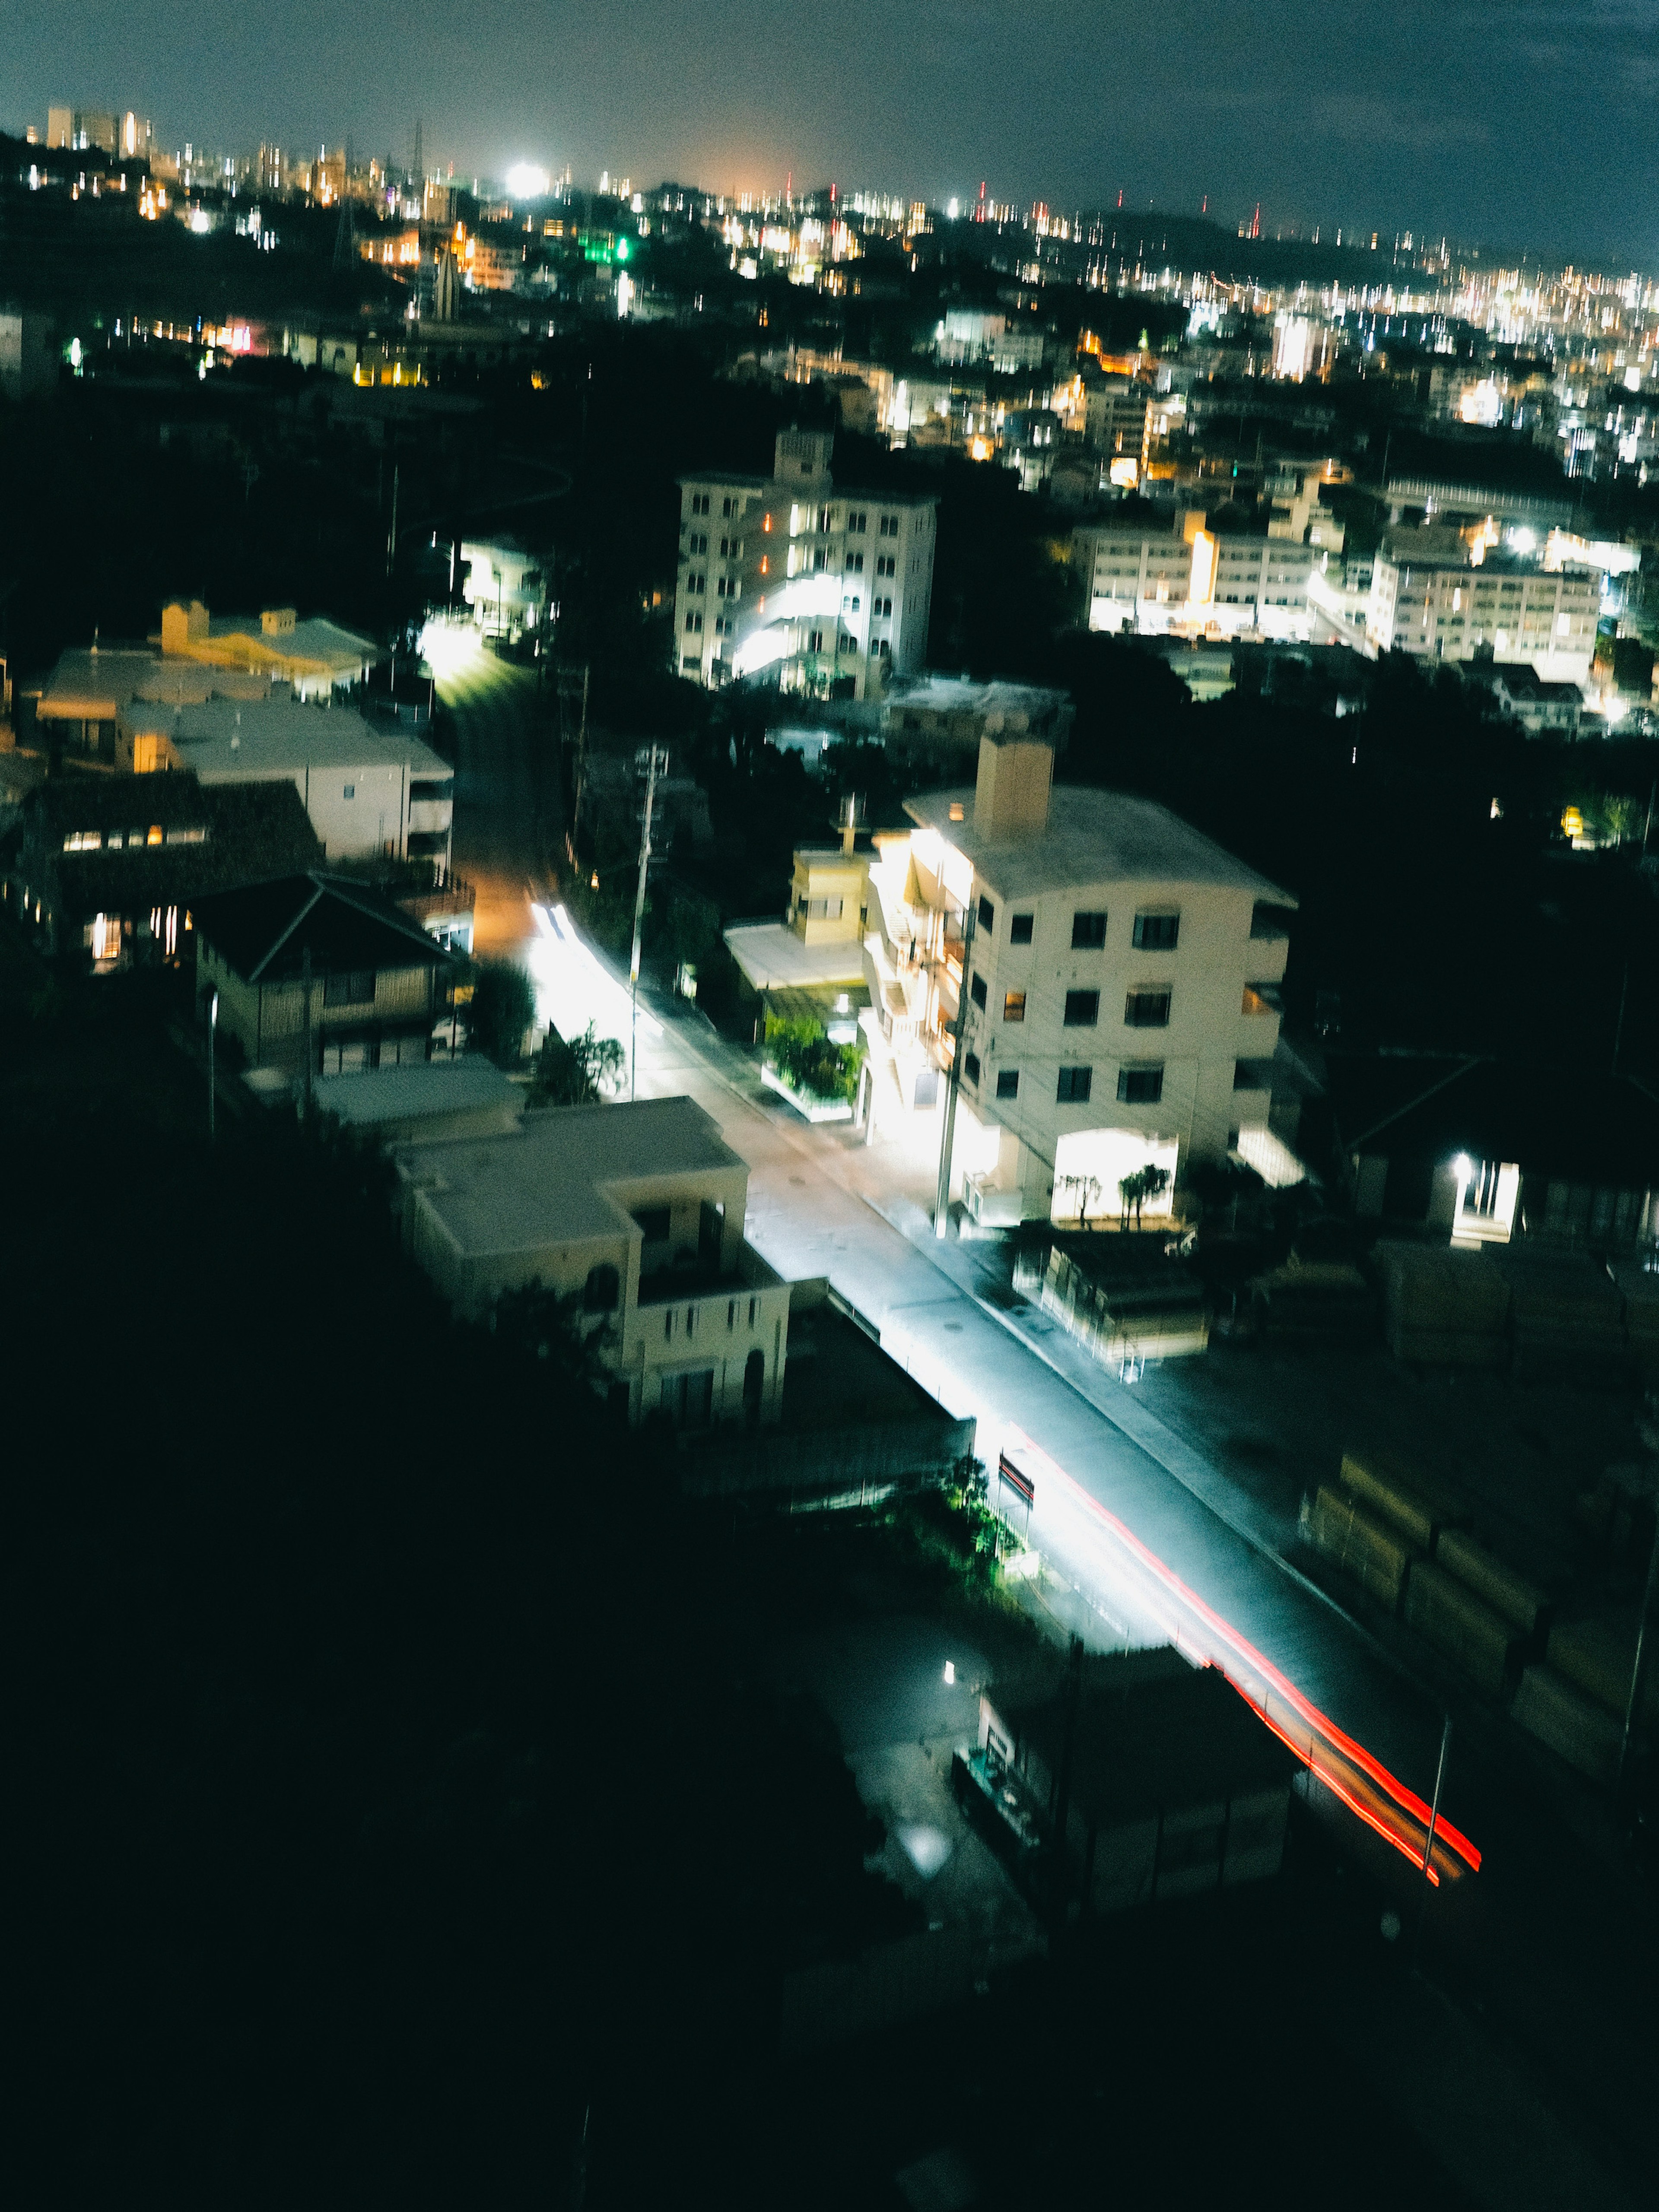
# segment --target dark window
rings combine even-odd
[[[1061,1103],[1083,1103],[1091,1100],[1092,1069],[1087,1066],[1060,1068],[1058,1074],[1056,1101]]]
[[[1272,1061],[1268,1060],[1240,1060],[1236,1062],[1233,1088],[1237,1091],[1270,1091],[1272,1087]]]
[[[1064,1026],[1093,1026],[1097,1022],[1100,995],[1098,990],[1069,990],[1065,996]]]
[[[1135,949],[1162,951],[1171,951],[1176,948],[1179,926],[1179,913],[1143,913],[1135,915],[1132,940]]]
[[[1072,935],[1072,945],[1074,950],[1102,949],[1106,942],[1107,916],[1104,912],[1079,912],[1074,914]]]
[[[1018,1093],[1019,1074],[1017,1069],[1002,1068],[998,1071],[995,1096],[1000,1099],[1012,1099],[1017,1097]]]
[[[987,1006],[988,996],[987,988],[983,978],[975,971],[971,976],[970,988],[970,996],[974,1005],[982,1010]]]
[[[988,897],[981,896],[978,904],[978,926],[984,933],[990,933],[994,931],[995,909],[993,902]]]
[[[1010,923],[1010,942],[1014,945],[1028,945],[1032,941],[1034,916],[1029,914],[1017,915],[1012,916]]]
[[[977,1086],[980,1079],[981,1064],[977,1056],[970,1052],[964,1054],[963,1071],[964,1079],[971,1085]]]
[[[1119,1071],[1117,1097],[1120,1103],[1141,1104],[1156,1103],[1161,1100],[1164,1070],[1162,1065],[1151,1067],[1124,1067]]]
[[[609,1312],[616,1310],[619,1302],[620,1285],[618,1271],[615,1267],[602,1263],[590,1270],[584,1291],[584,1310],[590,1313]]]
[[[1169,1023],[1171,995],[1168,991],[1143,991],[1128,992],[1126,1000],[1125,1021],[1127,1025],[1139,1027],[1165,1026]]]
[[[671,1209],[666,1206],[635,1209],[633,1217],[647,1243],[667,1243],[671,1232]]]
[[[325,982],[325,1004],[331,1006],[367,1004],[373,1001],[374,994],[375,973],[372,970],[329,975]]]
[[[1005,994],[1004,1021],[1012,1023],[1023,1023],[1025,1014],[1027,995],[1025,992],[1011,990]]]
[[[355,784],[345,784],[343,788],[343,797],[348,800],[355,799]]]

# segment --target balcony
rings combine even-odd
[[[745,1240],[738,1244],[735,1263],[728,1267],[704,1259],[688,1249],[675,1262],[641,1278],[636,1304],[642,1310],[679,1304],[698,1309],[696,1327],[702,1321],[702,1307],[720,1308],[719,1323],[725,1327],[725,1307],[732,1298],[778,1287],[783,1279]]]

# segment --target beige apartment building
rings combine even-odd
[[[1309,587],[1335,556],[1322,549],[1279,537],[1211,532],[1203,510],[1190,510],[1168,531],[1150,531],[1143,522],[1093,524],[1079,527],[1073,535],[1073,567],[1085,579],[1090,629],[1154,635],[1174,634],[1230,637],[1251,634],[1279,641],[1309,641],[1323,623]]]
[[[1476,564],[1470,544],[1452,530],[1395,532],[1386,538],[1374,565],[1367,628],[1370,649],[1380,653],[1397,649],[1426,659],[1468,662],[1489,653],[1497,663],[1528,663],[1543,682],[1582,684],[1589,678],[1595,649],[1600,602],[1599,576],[1582,570],[1547,569],[1512,555],[1489,552]]]
[[[778,434],[771,479],[709,474],[681,478],[681,526],[674,623],[674,668],[684,677],[709,687],[775,666],[781,689],[821,698],[880,696],[890,675],[918,670],[925,657],[931,601],[936,501],[932,496],[858,491],[838,486],[830,476],[831,435],[793,430]]]
[[[748,1170],[701,1107],[686,1097],[532,1113],[511,1133],[408,1146],[396,1155],[404,1245],[459,1314],[480,1318],[506,1293],[534,1286],[576,1304],[582,1334],[612,1376],[613,1398],[634,1422],[659,1413],[683,1429],[774,1422],[781,1413],[791,1290],[744,1237]]]
[[[1190,1164],[1241,1155],[1272,1171],[1283,1152],[1269,1127],[1280,994],[1293,897],[1152,801],[1082,787],[1052,790],[1053,749],[1023,735],[981,741],[976,784],[910,799],[911,834],[879,836],[870,871],[866,1085],[860,1103],[872,1131],[894,1113],[933,1104],[955,1051],[951,1028],[966,991],[955,1164],[968,1212],[986,1224],[1115,1213],[1119,1182],[1141,1167],[1164,1168],[1172,1186]]]

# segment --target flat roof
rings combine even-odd
[[[1145,798],[1091,787],[1055,785],[1052,793],[1048,827],[1041,832],[998,839],[980,836],[974,824],[975,787],[967,785],[906,799],[905,810],[919,825],[933,830],[971,861],[976,873],[1006,899],[1117,882],[1152,885],[1206,884],[1251,892],[1256,898],[1293,908],[1298,902],[1293,896],[1250,868],[1168,809]],[[960,807],[963,819],[951,819],[951,806]]]
[[[386,1122],[498,1108],[519,1108],[524,1103],[525,1090],[489,1062],[474,1057],[462,1061],[440,1061],[362,1072],[319,1082],[314,1093],[318,1105],[351,1127],[374,1127]]]
[[[353,633],[322,617],[297,619],[291,629],[271,633],[264,631],[261,615],[209,617],[210,640],[246,638],[263,653],[276,658],[309,659],[348,668],[386,657],[384,651],[372,640]]]
[[[211,696],[215,672],[196,663],[178,658],[163,659],[145,648],[72,648],[63,653],[41,695],[38,713],[48,719],[112,719],[125,702],[161,681],[178,687],[178,696],[197,701]]]
[[[241,701],[215,697],[191,703],[135,699],[123,705],[119,719],[130,733],[164,733],[188,766],[206,781],[233,773],[240,780],[301,773],[308,766],[377,766],[404,769],[423,778],[449,780],[453,768],[421,739],[368,720],[354,708],[299,702],[285,690],[276,696]]]
[[[705,485],[734,488],[774,493],[779,498],[799,501],[803,496],[866,500],[874,504],[892,507],[937,507],[939,495],[879,489],[845,483],[827,474],[814,477],[788,478],[764,477],[718,471],[689,471],[675,479],[681,487]]]
[[[623,1235],[642,1242],[638,1224],[612,1192],[616,1187],[695,1173],[747,1171],[747,1164],[722,1139],[713,1119],[689,1097],[543,1110],[529,1115],[516,1132],[401,1146],[396,1155],[404,1180],[416,1186],[459,1251],[470,1256],[536,1249],[552,1244]]]
[[[1062,689],[1028,684],[1008,679],[975,680],[965,676],[925,673],[913,678],[899,679],[890,685],[882,702],[886,714],[907,708],[941,713],[1014,711],[1030,714],[1048,713],[1070,703],[1070,695]]]
[[[864,981],[862,940],[859,938],[808,945],[784,923],[743,925],[725,932],[725,942],[753,988],[819,987],[833,984],[849,984]]]

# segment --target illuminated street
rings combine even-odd
[[[439,697],[453,715],[457,750],[453,863],[456,873],[476,888],[475,949],[483,956],[511,955],[525,940],[528,900],[544,866],[541,811],[556,791],[550,758],[546,777],[538,775],[538,744],[551,743],[549,705],[534,671],[504,662],[486,650],[479,633],[468,623],[433,621],[422,634],[421,651],[437,681]]]

